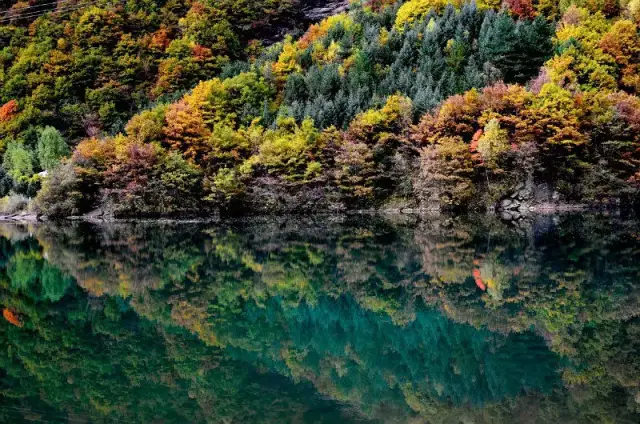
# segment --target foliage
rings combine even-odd
[[[474,193],[474,187],[472,179],[473,171],[471,155],[467,146],[459,137],[445,137],[438,140],[437,144],[425,148],[421,153],[420,169],[416,186],[418,199],[422,202],[432,202],[444,209],[458,209],[465,208],[471,200]]]
[[[2,167],[0,167],[0,196],[3,197],[7,195],[13,187],[14,183],[11,177],[7,174],[6,170]]]
[[[599,190],[610,195],[617,190],[617,196],[635,196],[634,189],[629,183],[635,164],[628,168],[619,161],[623,155],[628,161],[636,163],[635,153],[626,150],[623,146],[637,144],[637,134],[632,130],[635,118],[625,113],[620,113],[621,99],[628,96],[612,96],[606,92],[589,95],[574,93],[548,82],[536,94],[517,86],[498,85],[485,88],[481,93],[471,92],[448,99],[434,114],[425,115],[418,126],[414,127],[411,137],[416,143],[437,143],[442,139],[457,137],[467,143],[471,152],[479,152],[479,161],[472,174],[474,185],[481,187],[485,184],[497,183],[513,185],[515,180],[524,183],[530,178],[552,185],[570,199],[589,199]],[[600,178],[602,160],[605,156],[609,158],[607,172],[613,177],[608,183]],[[494,171],[491,175],[483,173],[481,166],[487,166]],[[491,158],[490,150],[495,150],[499,157]],[[610,151],[613,145],[604,140],[610,140],[618,147]],[[488,195],[491,187],[485,187]]]
[[[33,152],[22,144],[17,142],[10,142],[5,153],[4,158],[3,167],[12,178],[17,181],[22,179],[31,177],[34,173],[34,156]]]
[[[166,115],[166,107],[162,105],[153,109],[147,110],[131,118],[125,129],[127,135],[134,140],[141,143],[146,143],[163,140],[163,126]]]
[[[165,142],[170,148],[183,153],[187,157],[196,161],[200,160],[208,153],[209,146],[206,142],[209,135],[209,131],[205,125],[204,118],[200,110],[183,100],[170,106],[167,110],[165,119],[166,123],[163,129]]]
[[[56,167],[62,157],[67,156],[70,152],[66,143],[59,131],[52,127],[48,126],[41,131],[38,138],[38,142],[36,148],[36,154],[40,167],[45,170],[50,170]]]
[[[451,210],[493,208],[520,195],[520,203],[600,202],[634,204],[640,188],[637,99],[640,42],[634,2],[619,7],[615,1],[537,2],[519,1],[447,2],[429,0],[354,2],[347,11],[315,23],[299,38],[291,35],[259,52],[258,43],[249,39],[271,25],[286,21],[299,6],[288,0],[181,2],[145,2],[117,7],[92,5],[64,16],[42,16],[28,28],[18,22],[5,26],[0,35],[7,42],[0,56],[0,137],[8,188],[34,196],[40,184],[39,170],[51,170],[69,151],[74,169],[70,184],[78,186],[80,211],[99,209],[125,216],[225,213],[302,212],[322,209],[424,207]]]
[[[397,28],[401,28],[423,18],[432,10],[440,11],[451,2],[441,0],[411,0],[406,2],[400,7],[396,16],[395,25]],[[456,4],[452,2],[450,3],[456,6],[460,7],[460,3]]]
[[[297,126],[293,118],[283,118],[278,121],[276,130],[269,130],[264,133],[264,140],[260,145],[259,153],[256,163],[262,165],[270,172],[282,173],[286,178],[293,180],[305,178],[311,178],[320,171],[311,159],[311,155],[317,147],[318,131],[314,128],[313,121],[308,119],[302,122],[301,126]]]
[[[458,10],[448,8],[440,15],[433,11],[422,15],[406,30],[393,27],[383,21],[384,13],[374,14],[356,10],[349,15],[339,15],[313,27],[299,41],[287,40],[279,57],[271,67],[284,94],[278,113],[293,116],[299,121],[310,116],[319,127],[324,128],[331,126],[346,127],[359,113],[383,103],[388,96],[401,94],[412,99],[415,118],[431,109],[448,96],[503,79],[509,82],[525,82],[536,75],[540,67],[552,52],[552,27],[543,19],[516,21],[505,12],[496,12],[479,8],[472,4],[466,4]],[[417,2],[406,2],[399,10],[398,17],[402,9]],[[268,68],[270,61],[263,59]]]
[[[198,210],[201,188],[201,171],[177,152],[166,152],[154,144],[126,144],[126,140],[120,140],[123,144],[119,146],[120,153],[109,166],[104,175],[105,179],[103,193],[106,205],[113,208],[114,215],[141,215],[191,213]]]
[[[0,199],[0,213],[7,215],[11,215],[16,214],[20,212],[26,212],[27,208],[28,208],[30,203],[30,199],[25,196],[21,194],[11,194]]]
[[[508,135],[507,131],[500,128],[500,124],[498,120],[494,118],[485,125],[483,133],[478,142],[477,150],[490,168],[495,168],[500,157],[502,155],[510,149]]]
[[[86,206],[81,205],[83,195],[80,191],[80,186],[75,167],[71,162],[63,162],[51,170],[43,183],[42,188],[35,199],[38,210],[47,216],[56,217],[61,217],[77,215],[81,212],[86,211]]]
[[[14,0],[16,13],[25,18],[4,19],[0,24],[0,137],[19,137],[31,127],[54,126],[72,144],[82,137],[118,132],[135,111],[145,108],[159,97],[193,88],[200,80],[212,78],[229,62],[246,58],[245,48],[255,39],[260,39],[275,26],[294,29],[302,20],[302,6],[291,0],[160,1],[142,1],[119,4],[82,0],[62,13],[40,13],[55,10],[54,6],[43,4],[30,4],[31,9],[20,10],[26,3]]]

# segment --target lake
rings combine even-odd
[[[250,219],[220,223],[0,224],[0,322],[0,421],[167,423],[336,423],[343,422],[420,423],[531,423],[640,422],[640,223],[633,219],[596,215],[539,216],[513,224],[485,216],[448,218],[376,217]]]

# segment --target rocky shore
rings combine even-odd
[[[530,219],[535,216],[556,215],[561,215],[569,213],[594,212],[614,213],[620,210],[609,205],[604,206],[591,204],[545,203],[533,204],[507,203],[513,208],[504,209],[498,208],[484,212],[490,216],[496,216],[502,220],[512,222]],[[233,216],[227,216],[227,218],[265,217],[342,216],[372,215],[387,216],[439,216],[447,214],[438,210],[409,207],[392,207],[387,208],[352,210],[338,212],[322,211],[311,213],[263,214],[253,214]],[[218,222],[226,218],[217,213],[211,216],[159,217],[114,217],[113,215],[93,213],[79,216],[70,216],[58,220],[96,222],[209,222]],[[16,222],[33,223],[50,221],[49,216],[25,212],[11,215],[0,215],[0,222]]]
[[[497,214],[504,220],[516,220],[531,214],[550,214],[568,212],[575,212],[584,211],[590,209],[599,209],[600,205],[581,203],[570,203],[563,200],[559,193],[550,189],[547,185],[541,184],[537,185],[531,182],[519,184],[510,195],[504,198],[497,204],[495,209]]]

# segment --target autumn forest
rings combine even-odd
[[[6,214],[26,210],[56,218],[90,213],[113,217],[330,212],[370,209],[465,211],[571,205],[634,207],[640,187],[640,73],[639,0],[507,0],[503,1],[387,0],[352,1],[347,10],[312,24],[303,14],[304,0],[61,1],[52,6],[40,1],[4,1],[0,3],[0,146],[3,157],[0,172],[0,210]]]

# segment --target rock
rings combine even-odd
[[[328,16],[342,12],[348,9],[349,1],[347,0],[319,1],[315,0],[307,0],[303,3],[308,3],[303,7],[303,12],[307,18],[315,21],[320,20]]]
[[[506,221],[510,221],[513,220],[513,216],[510,212],[504,211],[500,213],[500,215],[502,219]]]
[[[517,211],[527,207],[527,205],[520,201],[515,199],[505,199],[500,202],[499,208],[500,210]]]
[[[100,208],[92,210],[84,215],[87,219],[94,219],[98,220],[104,217],[105,213],[105,212],[104,208]]]
[[[517,221],[523,218],[523,216],[519,213],[516,211],[511,210],[507,211],[502,211],[500,215],[501,218],[506,221]]]
[[[547,184],[538,184],[533,188],[532,199],[534,203],[539,204],[549,202],[551,198],[551,190]]]

